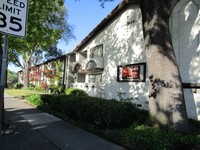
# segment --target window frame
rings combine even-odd
[[[101,45],[98,45],[90,49],[90,58],[95,58],[94,51],[99,49],[100,47],[101,49],[100,48],[101,51],[100,56],[95,56],[98,57],[103,57],[103,44],[99,44]]]

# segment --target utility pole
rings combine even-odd
[[[2,58],[1,71],[0,87],[0,129],[1,135],[6,125],[5,120],[4,99],[4,95],[5,81],[6,71],[7,59],[8,39],[8,35],[4,35],[4,45]]]

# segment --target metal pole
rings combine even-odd
[[[7,59],[8,39],[8,35],[4,35],[4,46],[2,60],[1,72],[0,87],[0,128],[1,134],[5,126],[5,119],[4,104],[4,93],[5,81],[6,71]]]

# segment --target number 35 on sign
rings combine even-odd
[[[27,12],[28,4],[27,0],[0,0],[0,32],[2,32],[6,34],[17,35],[15,36],[25,37],[26,33]]]

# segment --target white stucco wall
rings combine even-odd
[[[173,44],[181,75],[182,81],[184,83],[200,83],[200,28],[200,1],[198,0],[181,0],[175,8],[171,17],[171,29]],[[187,109],[188,117],[200,120],[200,89],[184,89],[184,93]]]
[[[76,85],[87,91],[93,96],[98,96],[100,95],[107,99],[116,98],[114,99],[119,99],[117,92],[126,92],[126,98],[133,98],[133,102],[136,102],[137,104],[141,104],[143,109],[148,109],[147,98],[148,100],[148,79],[146,74],[146,82],[117,82],[117,69],[118,65],[123,65],[139,63],[146,62],[144,51],[143,42],[143,38],[141,14],[139,6],[135,5],[129,5],[122,13],[115,17],[111,23],[104,29],[80,51],[87,51],[89,57],[90,49],[98,45],[103,44],[104,66],[102,81],[102,85],[98,85],[92,84],[96,88],[90,88],[89,84],[89,88],[85,88],[84,84]],[[200,48],[199,44],[200,38],[200,10],[199,12],[200,0],[182,0],[176,7],[172,15],[170,24],[173,43],[177,59],[180,69],[181,76],[184,83],[200,83]],[[189,118],[192,118],[200,120],[200,89],[195,91],[191,89],[184,89],[184,93],[186,102],[187,111]],[[132,22],[128,25],[127,22]]]
[[[127,98],[133,98],[133,102],[136,102],[137,99],[137,103],[142,104],[143,108],[147,109],[148,105],[146,103],[147,99],[148,89],[147,82],[117,82],[117,69],[118,65],[124,65],[138,63],[142,62],[146,62],[143,49],[143,37],[142,28],[141,15],[139,6],[134,5],[134,6],[129,5],[128,9],[118,16],[118,17],[101,35],[107,35],[104,41],[105,48],[104,55],[105,64],[108,64],[104,67],[103,78],[103,83],[104,87],[105,95],[107,99],[114,98],[119,99],[116,92],[125,92]],[[128,25],[127,25],[128,20],[130,22],[135,21]],[[105,42],[108,41],[110,42]]]
[[[146,62],[143,49],[143,39],[141,14],[139,6],[135,5],[130,5],[120,14],[98,35],[85,47],[82,51],[88,50],[88,57],[90,52],[89,50],[94,47],[98,45],[103,44],[104,68],[102,76],[102,85],[100,88],[89,90],[94,92],[96,90],[101,89],[102,93],[102,97],[109,99],[116,98],[114,99],[119,99],[117,92],[126,92],[126,98],[133,98],[132,102],[136,102],[141,105],[146,109],[148,108],[147,102],[148,88],[147,82],[117,82],[117,69],[118,65],[122,65],[133,64],[137,63]],[[85,85],[81,85],[82,89]],[[127,22],[132,22],[128,25]],[[95,87],[96,88],[96,84]]]

